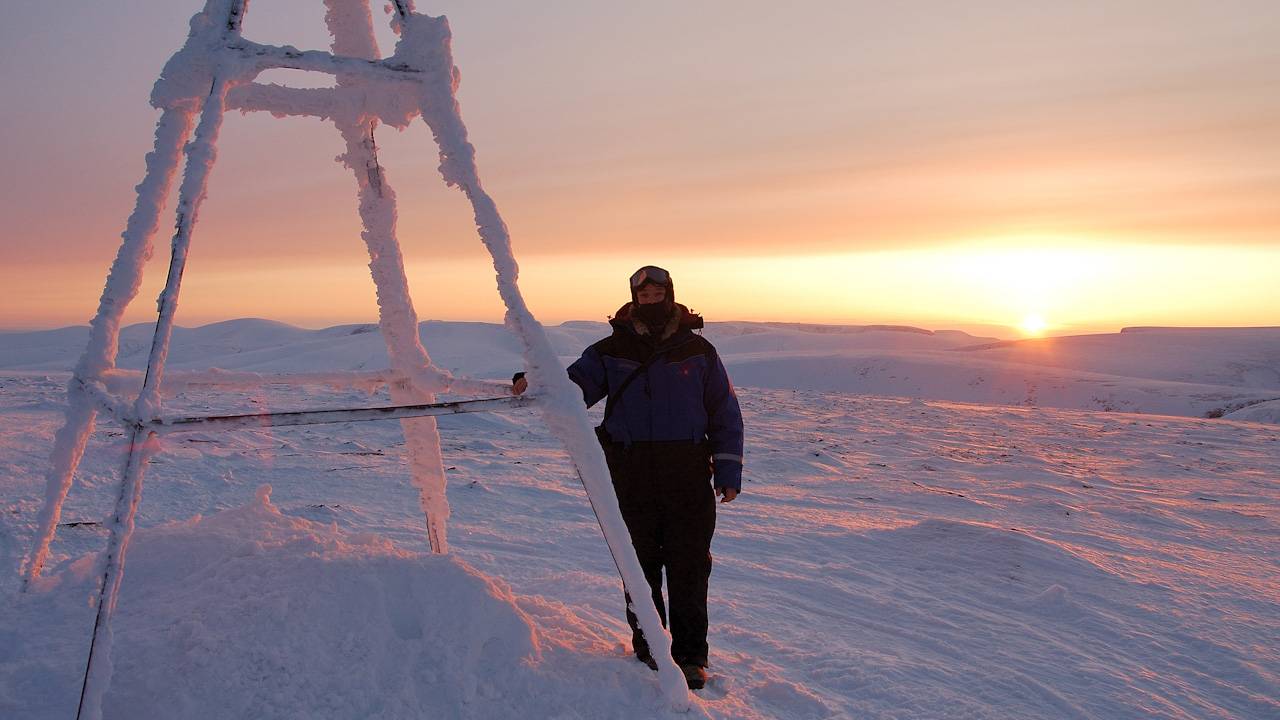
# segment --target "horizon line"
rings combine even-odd
[[[1280,325],[1187,325],[1147,324],[1125,325],[1113,330],[1092,329],[1064,327],[1062,333],[1047,332],[1037,335],[1028,335],[1019,331],[1016,327],[994,323],[970,322],[945,322],[932,327],[900,322],[826,322],[795,320],[735,320],[706,321],[708,325],[746,324],[759,325],[867,328],[890,330],[913,330],[930,332],[963,332],[970,335],[979,328],[988,328],[992,331],[1004,331],[1013,336],[1012,340],[1030,340],[1087,335],[1100,335],[1159,330],[1280,330]],[[189,325],[179,324],[175,326],[184,330],[197,330],[217,325],[248,321],[276,324],[307,331],[321,331],[344,327],[364,327],[379,328],[378,320],[346,322],[317,325],[302,325],[287,321],[257,316],[244,316]],[[89,322],[66,325],[21,327],[0,327],[0,334],[41,333],[91,327]],[[505,326],[503,320],[473,320],[426,318],[418,321],[419,326],[429,323],[475,324]],[[607,324],[609,319],[591,319],[579,318],[564,320],[558,323],[541,323],[546,327],[555,327],[584,322]],[[139,321],[122,325],[121,330],[142,325],[154,325],[156,321]]]

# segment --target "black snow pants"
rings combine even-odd
[[[712,562],[710,547],[715,524],[716,502],[711,483],[710,457],[707,444],[684,441],[665,442],[637,442],[624,447],[618,443],[605,448],[618,503],[660,617],[672,634],[672,655],[678,664],[708,665],[708,616],[707,607],[708,585]],[[649,649],[627,596],[627,619],[633,631],[633,647],[638,655],[647,655]],[[662,590],[665,570],[668,603],[664,601]]]

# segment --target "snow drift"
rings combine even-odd
[[[527,687],[540,655],[534,628],[504,585],[476,572],[456,557],[426,555],[396,549],[385,539],[283,515],[270,501],[270,487],[264,486],[250,505],[138,532],[116,625],[116,672],[103,706],[106,717],[244,718],[249,717],[488,717],[533,699],[507,695],[514,688]],[[96,580],[88,557],[57,576],[40,580],[38,590],[22,602],[41,603],[69,593],[84,598]],[[69,691],[75,685],[79,663],[53,657],[45,670]],[[16,638],[18,654],[32,653],[38,637]],[[63,692],[60,700],[74,700],[74,692]]]
[[[455,555],[444,556],[401,550],[384,538],[286,514],[270,501],[271,487],[262,485],[250,504],[136,532],[128,579],[116,618],[115,671],[103,708],[105,718],[184,718],[194,720],[265,718],[448,717],[452,718],[553,717],[563,712],[566,696],[598,718],[618,711],[616,670],[631,670],[632,682],[649,672],[631,663],[596,661],[592,687],[576,687],[575,678],[544,669],[543,647],[563,666],[565,653],[582,654],[563,647],[563,640],[541,638],[538,628],[574,626],[580,622],[562,607],[527,599],[521,601],[539,616],[532,620],[504,582],[478,572]],[[73,638],[89,616],[83,601],[94,592],[93,555],[85,556],[44,579],[11,610],[39,620],[35,627],[0,623],[6,634],[0,661],[23,659],[22,677],[0,701],[6,717],[53,717],[73,715],[84,651],[83,643],[46,644],[66,632]],[[658,703],[656,684],[642,701]]]

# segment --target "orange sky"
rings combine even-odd
[[[583,1],[551,4],[420,2],[420,10],[449,15],[463,81],[459,95],[485,180],[511,228],[526,296],[542,321],[601,318],[626,298],[625,278],[637,265],[656,262],[674,271],[679,298],[714,318],[909,323],[928,327],[1019,324],[1038,315],[1052,332],[1111,329],[1131,324],[1280,325],[1280,9],[1273,2],[996,3],[886,7],[884,3],[650,3],[622,7]],[[145,102],[160,65],[181,42],[197,3],[148,0],[123,9],[83,7],[65,22],[38,7],[20,7],[0,32],[0,132],[7,161],[0,164],[0,328],[47,327],[88,321],[130,206],[156,115]],[[256,315],[311,326],[375,319],[350,173],[333,161],[341,144],[331,125],[235,114],[227,119],[184,286],[180,324]],[[401,201],[399,230],[421,318],[498,320],[502,310],[463,197],[439,182],[430,134],[422,126],[380,133],[381,157]],[[320,0],[254,0],[244,34],[259,41],[326,48]],[[158,256],[129,319],[149,320],[165,267]],[[296,84],[316,80],[282,72],[261,79]]]

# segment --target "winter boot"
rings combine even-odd
[[[689,688],[694,690],[704,688],[707,680],[706,669],[696,664],[681,664],[680,668],[686,679]]]

